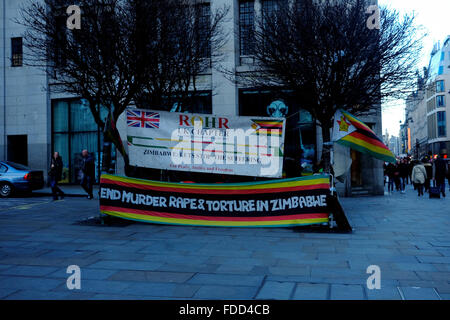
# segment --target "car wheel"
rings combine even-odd
[[[13,186],[11,184],[7,183],[1,183],[0,186],[0,196],[4,197],[8,197],[12,194],[13,190]]]

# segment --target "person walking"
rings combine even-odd
[[[89,199],[93,199],[93,184],[95,177],[95,165],[93,157],[89,154],[88,150],[84,149],[82,152],[83,161],[81,170],[82,172],[81,186],[88,194],[87,198]]]
[[[50,180],[50,184],[52,191],[53,200],[55,201],[58,200],[58,195],[63,199],[65,195],[65,193],[59,188],[58,183],[62,178],[63,163],[61,158],[58,152],[54,152],[54,153],[51,158],[50,167],[49,173],[48,173]]]
[[[394,176],[395,166],[393,163],[389,163],[386,168],[386,172],[388,179],[388,192],[390,193],[393,191],[394,187]]]
[[[406,162],[406,158],[402,159],[399,165],[400,181],[400,189],[401,193],[405,193],[406,186],[408,177],[408,166]]]
[[[445,196],[445,179],[447,175],[447,164],[445,160],[444,159],[444,155],[446,154],[446,150],[442,149],[438,158],[434,161],[433,170],[433,180],[436,185],[439,189],[443,196],[444,198]]]
[[[449,193],[450,191],[450,161],[447,161],[447,177],[449,188]]]
[[[425,158],[424,164],[423,164],[427,173],[427,176],[424,187],[426,192],[430,192],[429,191],[431,184],[432,183],[430,183],[433,176],[433,172],[432,157],[430,156]]]
[[[396,191],[400,191],[400,169],[399,164],[400,166],[400,162],[398,159],[397,161],[394,167],[395,167],[394,172],[394,179]]]
[[[423,163],[427,160],[423,159],[421,164],[420,162],[416,164],[413,168],[412,173],[412,180],[414,184],[415,184],[418,191],[418,195],[419,197],[424,194],[423,191],[424,184],[427,178],[427,173]]]

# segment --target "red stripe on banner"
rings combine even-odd
[[[380,141],[366,136],[356,131],[349,134],[349,135],[361,140],[365,141],[373,145],[389,150],[386,146],[385,144]]]
[[[194,189],[182,188],[162,187],[152,186],[141,184],[127,183],[119,181],[111,180],[104,178],[101,180],[101,184],[114,184],[126,187],[148,190],[152,190],[166,192],[188,193],[191,194],[255,194],[272,193],[294,191],[313,190],[317,190],[324,189],[329,190],[329,184],[319,184],[303,186],[291,187],[287,187],[260,189],[236,189],[238,190],[228,189],[217,190],[211,189]]]
[[[214,217],[208,216],[188,215],[169,213],[143,210],[127,208],[116,207],[110,206],[100,206],[100,210],[109,211],[114,211],[126,213],[130,213],[143,215],[150,216],[155,216],[169,218],[195,220],[222,221],[278,221],[285,220],[304,219],[308,219],[327,218],[329,214],[325,213],[303,214],[288,215],[278,216],[254,217]]]

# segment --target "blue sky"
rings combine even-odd
[[[435,42],[439,41],[443,42],[448,34],[450,36],[450,0],[378,0],[379,5],[390,7],[397,10],[401,13],[415,13],[418,24],[423,26],[428,35],[424,41],[423,46],[422,59],[418,69],[428,65],[430,53]],[[399,100],[382,106],[383,110],[383,115],[382,119],[383,125],[383,135],[387,129],[390,135],[398,136],[399,128],[399,121],[404,121],[404,101]]]

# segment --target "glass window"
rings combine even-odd
[[[71,131],[97,131],[97,126],[95,122],[94,118],[88,104],[86,100],[76,100],[71,102],[70,113],[70,127]]]
[[[443,67],[444,68],[443,66],[439,66],[438,73],[438,75],[442,75],[443,73],[443,69],[444,71]]]
[[[445,57],[445,52],[441,52],[441,57],[440,61],[444,61]]]
[[[99,161],[100,157],[98,152],[101,148],[100,139],[101,133],[96,124],[88,103],[86,99],[67,99],[63,100],[54,100],[52,104],[53,106],[53,117],[52,121],[53,125],[53,139],[52,137],[53,151],[59,152],[64,164],[63,171],[64,182],[78,183],[80,179],[81,159],[81,151],[86,148],[95,159],[96,173],[96,177],[98,182]],[[104,121],[108,113],[106,108],[101,106],[101,117]]]
[[[285,140],[285,156],[291,158],[295,158],[295,161],[301,165],[301,170],[303,175],[312,174],[313,165],[316,161],[316,129],[314,120],[310,113],[305,110],[295,111],[299,109],[297,100],[286,90],[280,91],[276,91],[252,89],[241,89],[239,92],[239,114],[245,116],[262,116],[266,117],[277,114],[285,114],[286,119]]]
[[[434,110],[435,108],[435,98],[433,98],[427,102],[427,111],[428,113]]]
[[[441,137],[446,136],[446,115],[445,111],[441,111],[437,112],[437,121],[438,137]]]
[[[282,0],[264,0],[263,3],[262,10],[263,8],[263,16],[266,17],[270,17],[279,7],[279,2]]]
[[[443,95],[439,95],[437,96],[436,97],[436,103],[437,107],[445,107],[445,96]]]
[[[22,66],[23,62],[23,45],[21,36],[16,38],[11,38],[11,56],[12,66],[15,67]]]
[[[6,173],[7,171],[7,167],[5,166],[0,164],[0,173]]]
[[[68,132],[69,130],[68,124],[69,118],[68,113],[69,115],[69,104],[67,101],[63,101],[59,100],[61,101],[55,101],[53,105],[53,132]]]
[[[436,114],[433,114],[427,117],[428,134],[428,138],[432,139],[436,138]]]
[[[201,53],[201,57],[208,58],[211,56],[211,44],[209,40],[209,36],[208,34],[210,30],[210,4],[201,4],[197,6],[198,28],[197,26],[198,33],[198,37],[199,49]]]
[[[438,80],[440,81],[436,81],[436,92],[443,92],[445,91],[445,87],[444,80]]]
[[[70,164],[69,157],[69,133],[54,133],[53,136],[53,152],[58,152],[62,159],[63,163],[63,179],[60,183],[66,183],[70,182],[69,179],[69,162]]]
[[[9,161],[6,161],[7,164],[11,167],[17,170],[32,170],[29,167],[21,164]]]
[[[254,1],[241,1],[239,7],[239,24],[240,46],[240,55],[250,55],[253,53],[254,45]]]
[[[98,160],[97,156],[98,150],[98,135],[96,131],[95,132],[81,133],[75,133],[71,134],[70,140],[71,150],[71,154],[70,154],[72,166],[71,174],[75,182],[81,181],[82,175],[81,177],[82,157],[81,153],[84,149],[88,150],[91,155],[95,158],[96,170],[98,167]]]

